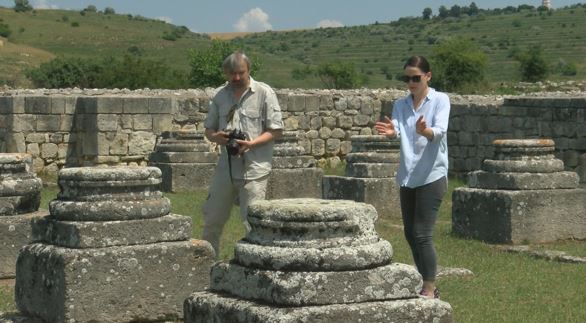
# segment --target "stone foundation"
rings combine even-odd
[[[267,187],[267,199],[296,198],[321,198],[323,170],[317,167],[315,158],[313,156],[305,155],[303,147],[297,144],[297,132],[284,132],[283,136],[275,143],[274,150],[274,155],[272,163],[272,170],[269,176]]]
[[[218,154],[212,150],[209,144],[205,141],[203,133],[193,130],[181,130],[183,131],[167,132],[163,133],[163,139],[155,146],[155,152],[150,155],[150,164],[162,170],[162,190],[166,192],[170,192],[193,191],[199,189],[205,190],[210,185],[218,158]]]
[[[484,160],[483,170],[472,172],[469,176],[469,188],[457,188],[452,195],[452,228],[455,233],[493,243],[541,243],[564,239],[586,239],[586,190],[578,188],[579,179],[576,173],[564,171],[563,162],[553,157],[554,143],[550,140],[498,140],[494,142],[496,159]]]
[[[401,218],[399,195],[399,189],[395,179],[399,161],[399,141],[391,140],[383,136],[352,136],[352,153],[348,154],[346,159],[347,163],[345,176],[325,176],[323,182],[323,197],[327,199],[349,199],[374,205],[378,213],[382,217]]]
[[[120,322],[174,320],[182,316],[182,302],[191,291],[205,289],[209,283],[209,268],[215,256],[209,243],[199,240],[191,240],[191,218],[170,213],[170,203],[157,188],[161,182],[161,170],[153,167],[129,167],[89,168],[68,168],[60,171],[59,182],[61,190],[57,198],[50,203],[50,215],[35,222],[33,226],[34,240],[39,242],[24,246],[18,257],[15,291],[17,307],[23,315],[49,322]]]
[[[31,222],[48,214],[46,211],[38,211],[41,196],[42,182],[32,171],[32,159],[30,155],[24,154],[0,154],[0,279],[15,277],[16,265],[16,260],[20,249],[31,242],[32,236]]]
[[[249,220],[252,230],[243,240],[237,243],[234,259],[228,263],[217,263],[212,267],[210,290],[192,294],[184,303],[184,322],[377,322],[386,321],[409,322],[452,322],[452,309],[450,305],[437,299],[421,299],[418,294],[422,286],[421,275],[411,266],[392,262],[392,249],[390,243],[379,238],[374,228],[377,215],[373,206],[344,200],[331,201],[316,199],[281,199],[255,202],[249,208]]]

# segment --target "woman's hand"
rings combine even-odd
[[[423,115],[421,115],[416,122],[416,133],[427,138],[429,140],[433,140],[434,136],[433,130],[431,128],[427,128],[427,125]]]
[[[378,134],[383,135],[389,137],[396,137],[396,131],[394,125],[389,117],[385,116],[383,121],[376,122],[375,127],[375,128],[378,132]]]

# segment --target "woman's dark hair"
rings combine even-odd
[[[406,62],[403,68],[404,69],[407,67],[414,67],[419,68],[422,72],[427,73],[431,71],[430,65],[426,58],[422,56],[411,56]]]

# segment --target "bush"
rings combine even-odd
[[[79,27],[80,26],[79,22],[72,22],[71,25],[71,27]]]
[[[30,4],[28,0],[15,0],[14,3],[15,3],[14,7],[14,11],[17,12],[24,12],[33,11],[33,7]]]
[[[316,74],[320,79],[325,87],[325,88],[336,89],[347,89],[356,88],[363,84],[363,81],[356,70],[354,64],[350,63],[334,62],[330,63],[325,63],[321,64],[317,67]]]
[[[12,32],[9,26],[10,25],[4,24],[0,24],[0,36],[7,38],[10,36]]]
[[[546,79],[549,72],[548,64],[544,57],[542,48],[539,45],[535,45],[528,48],[524,51],[520,52],[514,57],[520,64],[520,68],[521,80],[529,82],[535,82],[542,81]]]
[[[468,40],[461,38],[454,38],[446,41],[434,48],[431,58],[432,62],[433,75],[432,84],[439,89],[447,91],[455,91],[465,87],[470,89],[470,85],[480,84],[484,79],[487,61],[486,55],[478,48],[476,44]]]
[[[193,49],[189,52],[191,69],[189,76],[189,84],[194,87],[203,87],[210,86],[215,87],[223,84],[226,80],[222,68],[223,60],[238,49],[235,45],[229,42],[217,40],[213,40],[210,48],[201,50]],[[251,72],[257,72],[261,66],[260,62],[256,58],[249,56],[253,64],[251,68]]]
[[[107,15],[111,15],[116,13],[114,9],[111,7],[106,7],[104,10],[104,14]]]
[[[68,87],[91,88],[127,88],[131,89],[144,88],[164,88],[173,89],[186,87],[187,76],[183,74],[173,70],[161,62],[143,59],[126,55],[121,58],[108,57],[99,59],[57,58],[36,68],[26,70],[25,75],[32,81],[35,86],[45,88],[64,88]]]

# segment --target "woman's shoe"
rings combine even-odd
[[[423,288],[419,293],[419,295],[425,298],[434,299],[439,299],[440,297],[440,293],[438,289],[436,288],[435,287],[432,295],[427,294]]]

